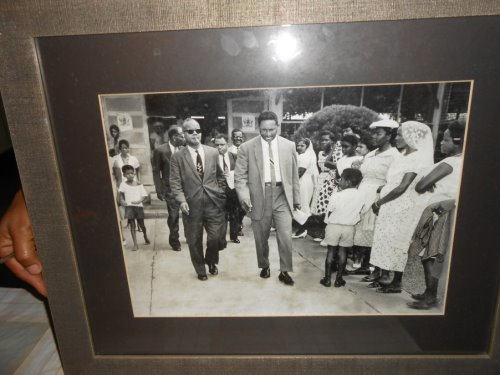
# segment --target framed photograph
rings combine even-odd
[[[49,291],[49,300],[64,369],[68,373],[215,373],[326,373],[334,370],[355,373],[369,369],[378,372],[424,373],[442,371],[493,373],[498,372],[498,281],[500,276],[497,232],[499,156],[495,153],[497,136],[499,55],[494,36],[500,32],[494,4],[484,1],[472,10],[464,3],[460,15],[432,3],[409,21],[410,7],[397,14],[380,4],[392,16],[382,20],[374,4],[366,16],[352,16],[355,5],[346,5],[337,17],[325,18],[324,9],[333,10],[328,2],[309,2],[318,8],[295,2],[274,4],[274,18],[265,18],[269,3],[233,4],[228,8],[220,1],[204,5],[218,14],[202,17],[201,5],[191,1],[181,7],[148,0],[140,10],[132,0],[103,6],[91,1],[73,9],[60,0],[34,9],[31,1],[2,6],[7,17],[1,20],[2,65],[1,92]],[[259,135],[258,116],[264,109],[278,113],[281,136],[298,142],[300,135],[307,136],[317,148],[321,129],[363,133],[374,119],[423,122],[429,125],[435,151],[433,161],[444,159],[439,146],[449,123],[457,121],[467,124],[460,187],[452,223],[452,241],[443,270],[438,306],[424,311],[409,309],[410,295],[423,292],[424,276],[417,252],[407,259],[402,292],[385,296],[368,289],[352,275],[344,288],[324,288],[320,283],[327,249],[306,238],[294,239],[295,286],[286,288],[276,279],[279,264],[274,235],[270,235],[271,280],[259,278],[251,225],[245,217],[239,244],[230,241],[220,255],[219,274],[202,283],[195,278],[181,222],[179,252],[168,241],[167,211],[154,158],[156,148],[169,144],[168,131],[189,117],[200,123],[202,143],[212,146],[220,133],[231,143],[231,130],[240,129],[247,140]],[[137,159],[136,177],[146,190],[144,227],[137,233],[138,250],[120,208],[118,187],[123,177],[116,174],[115,160],[131,155]],[[126,139],[128,154],[120,149]],[[86,15],[84,24],[74,21]],[[115,124],[119,135],[110,132]]]

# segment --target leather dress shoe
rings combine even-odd
[[[218,270],[216,265],[214,264],[210,264],[208,265],[209,273],[212,275],[216,275],[218,274]]]
[[[173,251],[181,251],[181,246],[180,244],[176,245],[170,244],[171,247]]]
[[[230,240],[234,243],[240,243],[240,240],[236,238],[237,239],[235,239]]]
[[[207,280],[207,276],[203,274],[200,274],[197,276],[200,281],[205,281]]]
[[[269,278],[270,276],[270,269],[269,267],[265,267],[264,269],[263,267],[260,273],[260,277],[263,278]]]
[[[287,272],[281,272],[279,275],[278,279],[286,285],[290,285],[290,286],[294,285],[294,281],[293,280]]]

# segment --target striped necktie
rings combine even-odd
[[[268,142],[269,148],[270,169],[271,182],[271,186],[274,187],[276,186],[276,180],[275,169],[274,158],[272,149],[271,142]]]

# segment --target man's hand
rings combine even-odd
[[[245,199],[241,201],[241,205],[242,207],[245,212],[251,212],[252,208],[252,205],[250,201],[251,200]]]
[[[0,221],[0,258],[8,257],[13,254],[11,258],[5,261],[5,265],[18,277],[32,286],[43,296],[47,296],[46,286],[42,277],[42,265],[36,253],[36,251],[31,224],[23,194],[20,189],[14,197],[10,206]]]
[[[438,253],[436,256],[436,261],[439,263],[443,263],[444,259],[444,254]]]
[[[189,205],[185,202],[184,202],[180,204],[180,208],[182,212],[183,213],[187,215],[189,215],[190,209],[189,210]]]

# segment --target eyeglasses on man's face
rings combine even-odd
[[[191,134],[195,134],[193,133],[200,134],[201,134],[201,129],[188,129],[190,130],[185,130],[186,133]]]

